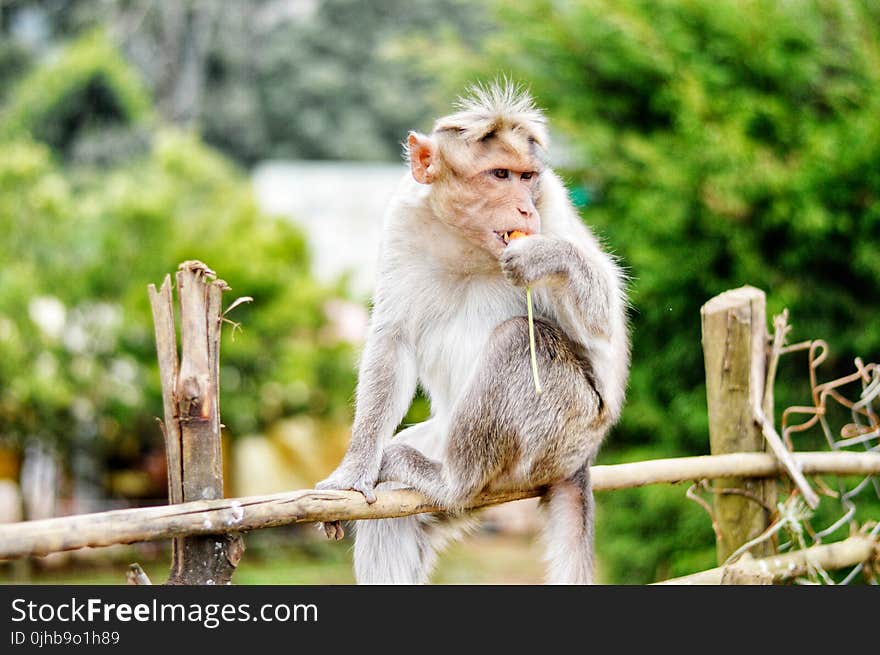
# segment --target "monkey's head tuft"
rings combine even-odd
[[[437,120],[434,126],[434,132],[454,131],[468,143],[472,143],[485,140],[494,136],[504,129],[525,133],[529,139],[545,150],[548,144],[546,119],[542,111],[538,109],[532,96],[526,87],[507,78],[502,78],[487,84],[476,83],[470,86],[465,93],[456,103],[457,112]]]

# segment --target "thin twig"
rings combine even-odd
[[[806,479],[780,437],[764,414],[762,408],[755,405],[753,409],[755,419],[761,428],[763,434],[773,452],[783,465],[791,478],[800,490],[809,506],[814,509],[819,506],[819,498]]]
[[[700,505],[710,517],[711,525],[717,541],[723,540],[723,534],[717,521],[713,510],[710,504],[696,494],[696,489],[701,488],[706,489],[708,486],[705,479],[691,485],[686,492],[686,497]]]

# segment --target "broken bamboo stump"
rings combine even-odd
[[[164,415],[163,427],[168,469],[169,503],[223,499],[223,484],[219,403],[219,357],[222,293],[229,288],[209,267],[198,261],[188,261],[181,264],[175,277],[180,315],[180,361],[178,366],[177,347],[170,275],[166,277],[159,291],[151,284],[148,288],[153,315],[162,388]],[[171,570],[167,584],[228,584],[244,550],[241,534],[228,534],[187,536],[173,539]]]

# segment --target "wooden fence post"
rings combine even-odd
[[[187,261],[180,265],[176,278],[180,311],[181,357],[178,365],[170,276],[166,276],[159,293],[151,283],[148,288],[153,314],[163,394],[164,417],[163,428],[168,466],[169,502],[174,503],[224,498],[220,436],[219,391],[219,354],[222,292],[229,287],[209,268],[199,261]],[[173,540],[171,570],[167,584],[228,584],[244,550],[242,536],[234,534],[181,537]]]
[[[745,286],[721,294],[711,299],[701,308],[702,336],[706,377],[710,446],[713,455],[767,450],[766,442],[761,429],[755,420],[754,408],[764,406],[764,391],[767,337],[765,293],[755,287]],[[714,481],[715,499],[714,508],[719,534],[717,556],[719,564],[723,564],[738,547],[761,534],[770,524],[769,510],[775,506],[775,480],[728,478]],[[760,557],[772,554],[773,544],[766,541],[751,549],[752,556]],[[772,421],[772,411],[768,417]]]

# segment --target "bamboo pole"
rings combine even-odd
[[[764,452],[767,444],[760,428],[755,421],[754,408],[762,405],[764,398],[767,335],[764,292],[757,288],[747,286],[725,292],[711,299],[701,308],[702,342],[704,354],[711,453],[716,455],[741,452]],[[760,504],[739,494],[717,494],[715,498],[715,518],[718,526],[717,559],[722,564],[738,547],[759,535],[769,526],[770,518],[766,508],[775,506],[775,486],[772,480],[726,478],[715,483],[718,489],[741,488],[760,499]],[[769,555],[772,551],[772,543],[764,542],[754,547],[753,556]]]
[[[732,567],[738,571],[736,575],[761,580],[768,576],[775,583],[786,581],[805,574],[811,566],[827,570],[834,570],[873,560],[878,556],[878,541],[870,536],[858,535],[839,542],[815,546],[807,549],[759,559],[745,558],[731,565],[711,569],[690,575],[667,580],[656,584],[665,585],[721,585]]]
[[[266,528],[296,523],[387,518],[441,511],[413,490],[377,491],[377,503],[367,504],[360,492],[299,490],[271,495],[189,502],[176,505],[131,509],[0,525],[0,560],[75,549],[158,540],[190,535],[209,535]],[[604,491],[636,487],[657,483],[675,483],[710,478],[741,477],[754,478],[784,475],[783,465],[771,454],[739,453],[726,455],[677,458],[592,467],[593,490]],[[794,453],[794,459],[805,474],[867,475],[880,473],[880,453]],[[542,489],[480,495],[470,506],[474,508],[542,495]]]

